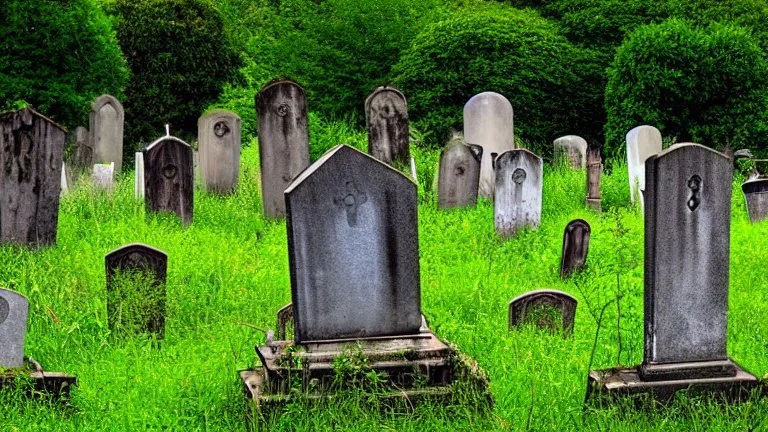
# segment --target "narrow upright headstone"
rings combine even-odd
[[[496,178],[494,205],[494,216],[496,232],[503,237],[514,236],[518,230],[527,227],[535,228],[539,226],[541,219],[543,176],[543,164],[541,158],[525,149],[518,149],[505,152],[498,156],[494,163]]]
[[[577,300],[565,292],[547,289],[528,292],[513,299],[509,304],[509,326],[510,330],[528,323],[532,323],[541,328],[549,329],[553,331],[562,331],[563,336],[571,335],[573,331],[575,315],[577,307]]]
[[[205,114],[198,119],[199,162],[201,167],[201,173],[204,187],[207,192],[222,194],[228,194],[236,191],[239,172],[239,167],[241,140],[241,120],[236,114],[225,110],[214,110]]]
[[[257,94],[258,132],[263,206],[264,216],[272,218],[281,218],[285,216],[285,203],[283,193],[297,175],[309,165],[309,132],[308,128],[306,96],[303,88],[291,81],[279,81],[267,85]]]
[[[600,189],[601,183],[601,177],[603,166],[600,154],[600,148],[594,147],[587,150],[587,170],[586,174],[587,192],[586,202],[588,207],[596,211],[601,211],[601,193]]]
[[[135,152],[135,160],[134,191],[136,199],[144,199],[145,191],[145,181],[144,174],[145,172],[143,156],[143,152]]]
[[[89,138],[89,131],[85,128],[79,125],[69,136],[69,140],[73,150],[71,162],[73,166],[80,169],[92,167],[94,158],[94,151]]]
[[[751,223],[755,223],[768,218],[768,179],[764,178],[758,178],[743,183],[741,187],[747,204],[748,215]]]
[[[396,88],[381,86],[368,96],[365,102],[366,121],[368,133],[368,153],[385,163],[398,165],[404,167],[410,160],[409,143],[409,126],[407,104],[405,96]]]
[[[577,219],[568,223],[564,231],[560,270],[560,274],[561,278],[565,278],[571,275],[572,273],[581,269],[585,266],[588,253],[591,230],[590,225],[585,221],[581,219]]]
[[[61,185],[61,194],[68,192],[69,188],[68,184],[66,166],[65,162],[62,161],[61,177],[60,181]]]
[[[162,251],[140,243],[136,243],[123,246],[110,252],[105,256],[108,320],[111,329],[156,333],[160,339],[164,336],[166,297],[167,254]]]
[[[193,218],[193,203],[194,181],[192,154],[192,149],[187,143],[173,136],[165,136],[152,143],[144,150],[145,202],[148,211],[176,213],[180,218],[184,226],[189,225]]]
[[[285,192],[289,256],[296,342],[336,339],[418,334],[421,324],[417,216],[417,187],[407,176],[372,157],[348,146],[342,145],[333,148],[301,174]]]
[[[25,338],[26,337],[29,305],[28,300],[22,295],[13,291],[0,288],[0,369],[9,368],[19,368],[23,366]]]
[[[587,156],[587,150],[588,146],[586,141],[584,138],[574,135],[568,135],[555,139],[553,143],[554,147],[554,153],[556,162],[560,163],[564,160],[571,168],[582,169],[586,168]]]
[[[31,246],[41,246],[56,244],[59,203],[61,188],[61,171],[66,133],[63,128],[30,108],[26,108],[19,111],[0,114],[0,196],[0,243],[10,243]]]
[[[90,135],[89,142],[93,149],[93,158],[92,163],[115,163],[115,172],[120,173],[122,166],[124,111],[122,105],[115,97],[106,94],[100,96],[92,103],[90,115],[89,128]]]
[[[438,179],[438,208],[446,209],[477,205],[478,187],[483,150],[481,146],[472,144],[466,145],[460,136],[451,140],[441,152]]]
[[[94,164],[92,172],[92,184],[98,189],[109,191],[113,190],[114,172],[114,162],[106,164]]]
[[[493,92],[484,92],[471,97],[464,107],[463,116],[465,143],[480,145],[483,149],[483,155],[479,185],[479,195],[487,199],[493,199],[494,194],[495,180],[493,161],[494,157],[514,148],[513,119],[513,108],[511,104],[503,95]]]
[[[630,188],[630,198],[632,203],[639,202],[640,209],[644,209],[643,191],[645,190],[645,171],[644,166],[645,162],[649,157],[659,153],[662,149],[662,137],[660,131],[652,126],[645,125],[636,127],[628,132],[626,137],[627,151],[627,160]]]

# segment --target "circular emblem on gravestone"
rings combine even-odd
[[[465,168],[462,166],[456,166],[454,170],[454,174],[457,176],[463,176],[465,172]]]
[[[10,312],[10,306],[8,302],[5,298],[0,297],[0,324],[4,323],[8,317]]]
[[[220,138],[225,136],[226,135],[230,132],[230,128],[229,127],[225,121],[220,121],[214,124],[214,134],[218,137]]]
[[[286,116],[290,113],[291,109],[289,105],[284,103],[279,105],[276,108],[276,112],[278,116],[282,117]]]
[[[525,180],[527,176],[527,175],[524,169],[518,168],[513,172],[512,176],[512,180],[517,184],[522,184]]]
[[[165,178],[170,179],[174,178],[176,176],[177,172],[177,168],[176,166],[172,164],[167,164],[169,165],[164,166],[162,170],[162,173]]]

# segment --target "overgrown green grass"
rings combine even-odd
[[[266,335],[243,324],[274,328],[277,309],[291,301],[285,223],[265,220],[260,209],[257,145],[243,148],[239,190],[227,199],[196,192],[194,223],[185,230],[173,216],[149,216],[133,197],[131,172],[123,175],[111,196],[81,186],[61,200],[58,246],[35,252],[7,246],[0,247],[0,285],[23,293],[30,298],[30,323],[26,352],[50,370],[76,374],[80,381],[67,408],[43,401],[27,401],[19,393],[0,392],[0,430],[20,431],[163,430],[246,430],[244,401],[237,371],[257,364],[254,346],[263,343]],[[420,184],[419,230],[422,308],[437,336],[455,344],[488,371],[496,404],[491,415],[481,416],[460,407],[423,406],[410,413],[378,412],[368,400],[349,398],[310,408],[296,402],[263,425],[265,430],[396,430],[400,431],[509,430],[768,430],[768,402],[755,400],[729,407],[680,397],[669,409],[636,410],[622,403],[605,409],[584,409],[587,370],[637,364],[642,360],[643,225],[640,211],[629,207],[626,167],[616,163],[603,178],[604,213],[598,214],[584,209],[585,174],[563,168],[545,169],[543,222],[539,230],[523,232],[517,239],[502,241],[494,234],[492,204],[483,201],[474,209],[439,211],[431,187],[438,155],[415,150]],[[759,377],[768,373],[768,275],[766,271],[768,223],[749,225],[743,199],[735,181],[733,199],[729,333],[729,355]],[[142,335],[114,336],[107,327],[104,254],[128,242],[144,242],[169,253],[165,339],[159,342]],[[580,300],[573,339],[566,339],[529,329],[517,332],[507,331],[507,302],[524,291],[549,287],[569,292]],[[567,281],[558,279],[563,228],[573,218],[583,218],[593,226],[587,270]],[[361,135],[340,129],[338,139],[360,144]],[[607,303],[598,337],[597,317]]]

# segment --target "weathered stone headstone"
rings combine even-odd
[[[478,186],[483,150],[481,146],[472,144],[466,145],[461,137],[452,139],[441,153],[438,180],[438,204],[439,208],[445,209],[476,205],[478,196]]]
[[[122,331],[140,332],[144,331],[157,334],[160,339],[164,336],[165,310],[166,306],[166,293],[167,255],[162,251],[140,243],[135,243],[123,246],[110,252],[105,256],[108,320],[110,328]]]
[[[79,125],[68,137],[68,138],[73,149],[71,162],[74,167],[82,169],[83,168],[90,168],[94,163],[94,151],[89,138],[89,131],[85,128]]]
[[[111,191],[113,187],[114,173],[114,162],[106,164],[94,164],[92,172],[92,184],[98,189],[109,191]]]
[[[61,176],[60,180],[61,194],[68,192],[69,188],[68,184],[67,175],[66,164],[62,160]]]
[[[0,369],[7,368],[19,368],[23,366],[25,338],[27,330],[27,325],[29,306],[28,300],[22,295],[13,291],[0,288]]]
[[[587,150],[588,146],[586,140],[581,137],[574,135],[568,135],[555,139],[553,143],[554,147],[555,160],[558,164],[562,160],[573,168],[580,169],[586,168]]]
[[[564,231],[560,271],[561,278],[565,278],[571,275],[572,273],[581,269],[585,266],[588,253],[591,230],[590,225],[585,221],[581,219],[577,219],[568,223]]]
[[[725,155],[698,144],[679,144],[645,160],[645,220],[644,359],[640,368],[590,372],[590,391],[617,393],[650,392],[667,396],[682,388],[702,388],[708,391],[722,392],[731,397],[758,382],[756,378],[742,369],[728,358],[726,347],[728,303],[732,164]]]
[[[368,133],[368,153],[385,163],[405,166],[410,160],[409,146],[410,142],[407,104],[405,96],[396,88],[381,86],[368,96],[365,102],[366,121]]]
[[[277,314],[277,318],[278,338],[281,340],[286,340],[288,335],[288,328],[292,329],[294,322],[293,307],[291,302],[280,309]]]
[[[627,161],[629,176],[631,203],[639,202],[640,208],[644,210],[642,190],[645,191],[645,171],[644,166],[645,162],[649,157],[659,153],[662,149],[662,137],[660,131],[652,126],[643,125],[636,127],[628,132],[626,137],[627,149]]]
[[[192,149],[187,143],[173,136],[165,136],[152,143],[143,151],[145,184],[145,201],[147,210],[157,212],[172,212],[178,215],[185,226],[191,224],[193,217],[193,206],[194,176],[192,156]]]
[[[483,92],[472,97],[464,106],[463,115],[464,134],[466,143],[479,145],[483,147],[483,155],[479,185],[479,195],[487,199],[494,199],[495,178],[493,160],[496,156],[514,148],[513,120],[514,118],[512,105],[503,95],[493,92]]]
[[[145,172],[143,156],[143,152],[135,152],[135,160],[134,191],[136,199],[144,199],[145,191],[145,181],[144,174]]]
[[[768,179],[764,178],[757,178],[759,179],[750,180],[742,184],[742,190],[746,201],[748,214],[751,223],[755,223],[768,218]]]
[[[198,125],[199,156],[203,186],[207,192],[222,194],[229,194],[236,190],[238,181],[241,140],[241,120],[236,114],[223,110],[214,110],[199,117]]]
[[[594,147],[587,150],[587,170],[586,174],[587,192],[586,202],[588,207],[596,211],[601,211],[601,193],[600,189],[601,183],[601,177],[603,166],[599,148]]]
[[[541,158],[525,149],[516,149],[501,154],[495,159],[494,168],[496,175],[496,180],[494,206],[494,218],[496,232],[503,237],[514,236],[518,230],[527,227],[535,228],[539,226],[541,219],[543,176],[543,164]]]
[[[509,304],[509,326],[510,330],[528,323],[534,323],[537,327],[561,332],[565,336],[573,333],[574,321],[577,305],[577,300],[568,294],[559,290],[542,289],[528,292],[512,300]]]
[[[89,143],[93,150],[93,158],[92,163],[115,163],[115,172],[120,173],[122,166],[124,111],[122,105],[117,99],[109,95],[101,95],[92,103],[90,115],[89,128],[90,135]]]
[[[416,221],[417,199],[416,185],[405,176],[374,158],[343,144],[334,148],[301,174],[285,192],[287,215],[290,271],[294,295],[295,336],[297,342],[334,339],[416,334],[421,324],[417,225]]]
[[[56,243],[59,201],[61,190],[61,171],[66,133],[64,129],[32,109],[26,108],[19,111],[0,114],[0,189],[0,243],[10,243],[37,246],[51,245]]]
[[[285,216],[285,202],[283,193],[297,175],[309,165],[309,133],[307,119],[307,108],[305,92],[298,84],[290,81],[279,81],[267,85],[257,95],[258,131],[263,206],[264,216],[272,218],[281,218]]]

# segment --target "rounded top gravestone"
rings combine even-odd
[[[539,226],[541,219],[543,176],[543,163],[540,157],[525,149],[515,149],[503,153],[496,158],[494,164],[496,184],[494,202],[494,222],[497,233],[505,238],[515,235],[518,230],[524,227],[534,228]]]
[[[114,162],[116,172],[120,172],[122,167],[123,135],[124,121],[124,110],[122,105],[115,97],[105,94],[96,98],[92,104],[89,120],[90,145],[93,149],[93,163],[107,163]]]
[[[558,163],[563,160],[565,160],[571,168],[582,169],[586,168],[587,151],[588,145],[585,139],[579,136],[573,135],[567,135],[554,140],[553,144],[554,148],[555,160]]]
[[[145,165],[145,203],[148,210],[158,212],[169,212],[176,213],[180,218],[184,226],[189,225],[193,218],[194,179],[193,158],[193,152],[189,144],[174,136],[164,136],[150,144],[143,152],[143,158]]]
[[[478,184],[483,150],[481,146],[472,144],[467,145],[460,136],[451,140],[441,152],[438,180],[438,207],[444,209],[461,207],[477,204]]]
[[[630,192],[631,203],[634,203],[639,200],[641,209],[643,209],[643,195],[642,193],[645,189],[645,172],[644,165],[646,160],[651,156],[659,153],[662,149],[662,137],[660,131],[655,127],[646,125],[642,125],[634,128],[628,132],[626,137],[627,149],[627,162],[629,174]]]
[[[224,110],[214,110],[205,114],[198,119],[198,130],[199,154],[203,184],[206,191],[221,194],[229,194],[237,188],[241,141],[241,118],[234,113]]]
[[[407,103],[406,98],[400,90],[391,87],[381,86],[368,96],[365,101],[366,123],[368,131],[368,153],[385,163],[407,164],[410,160],[409,145],[409,129]]]
[[[5,368],[17,368],[23,366],[24,350],[24,343],[27,330],[27,325],[29,306],[28,300],[22,295],[13,291],[0,288],[0,369]]]

